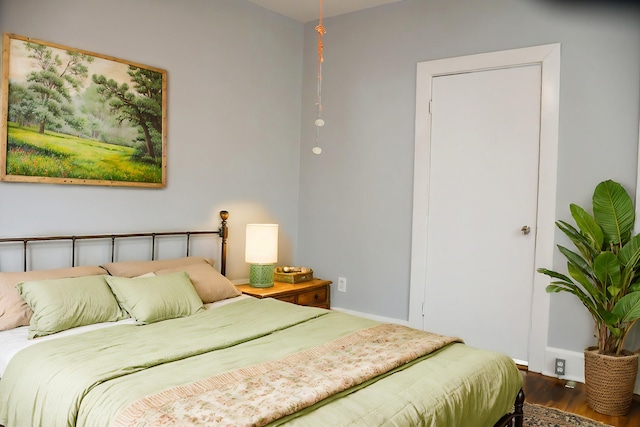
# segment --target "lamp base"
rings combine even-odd
[[[274,264],[250,264],[250,286],[258,288],[266,288],[274,286]]]

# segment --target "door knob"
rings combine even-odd
[[[530,227],[526,225],[521,228],[521,233],[524,235],[528,235],[530,233],[531,229]]]

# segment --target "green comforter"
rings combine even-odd
[[[156,392],[249,365],[278,359],[290,353],[308,349],[376,324],[372,321],[332,311],[297,306],[269,299],[261,300],[248,299],[191,316],[144,326],[122,325],[37,344],[22,351],[10,363],[0,383],[0,423],[8,427],[37,426],[108,426],[118,413],[141,398]],[[452,344],[415,364],[351,393],[346,392],[274,424],[297,426],[385,425],[472,426],[491,426],[511,407],[522,380],[513,362],[508,357],[458,344]]]

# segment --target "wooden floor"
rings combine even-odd
[[[636,427],[640,426],[640,396],[634,394],[634,399],[630,413],[626,416],[622,417],[614,417],[600,414],[589,408],[587,404],[584,384],[578,382],[573,389],[565,387],[566,381],[551,377],[544,376],[540,374],[521,371],[524,379],[524,385],[525,401],[531,403],[552,407],[577,414],[603,423],[618,427]]]

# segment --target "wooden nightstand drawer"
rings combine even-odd
[[[269,288],[254,288],[249,285],[238,285],[237,287],[242,293],[253,296],[257,298],[274,298],[286,302],[307,306],[312,306],[330,309],[330,287],[331,281],[319,279],[312,279],[312,280],[295,284],[284,283],[280,282],[274,282],[274,286]]]
[[[304,292],[299,294],[297,298],[297,304],[301,305],[305,305],[322,306],[327,305],[327,288],[323,287],[315,290]]]
[[[276,296],[275,298],[281,301],[297,304],[296,295],[285,295],[283,296]]]

